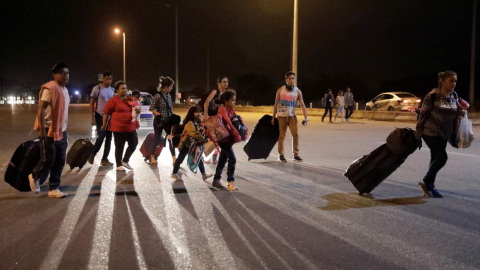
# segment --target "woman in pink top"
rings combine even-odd
[[[127,85],[122,80],[116,83],[115,88],[117,95],[107,101],[104,110],[104,116],[102,130],[106,130],[108,119],[111,115],[109,130],[113,132],[115,145],[115,156],[117,167],[117,171],[123,171],[126,169],[133,170],[133,169],[128,162],[138,143],[138,136],[136,131],[137,127],[137,123],[132,121],[132,105],[130,104],[131,98],[127,96]],[[127,141],[128,143],[128,147],[125,152],[125,156],[122,158],[124,148]],[[136,113],[140,113],[139,109]]]

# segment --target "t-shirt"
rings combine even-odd
[[[337,104],[341,107],[344,107],[345,105],[345,97],[343,96],[337,96],[336,100]]]
[[[114,96],[114,88],[110,87],[106,88],[102,85],[104,84],[100,84],[96,86],[92,89],[90,96],[90,97],[96,99],[96,112],[102,116],[103,116],[104,112],[104,108],[107,101]]]
[[[45,88],[43,91],[41,100],[49,103],[49,104],[45,110],[45,126],[46,128],[50,128],[52,122],[51,107],[52,100],[50,92],[50,90]],[[67,87],[62,87],[64,97],[65,101],[65,107],[62,124],[62,132],[66,131],[68,122],[68,109],[70,101],[70,98]]]
[[[111,115],[110,125],[109,130],[115,132],[131,132],[136,130],[136,121],[132,122],[132,107],[129,103],[130,100],[126,99],[128,98],[123,99],[116,95],[106,102],[104,109],[104,113],[110,115]]]

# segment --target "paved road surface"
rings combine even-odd
[[[300,126],[300,148],[304,164],[294,164],[290,158],[287,164],[277,164],[274,150],[270,159],[248,162],[240,143],[234,147],[238,158],[236,174],[237,192],[211,191],[206,183],[183,167],[184,182],[176,182],[169,178],[172,168],[169,151],[162,151],[159,168],[150,168],[136,151],[131,162],[135,172],[119,174],[111,168],[87,165],[81,171],[65,168],[61,188],[72,196],[64,199],[49,199],[43,191],[40,195],[18,192],[0,180],[0,269],[147,269],[457,269],[480,269],[480,144],[478,139],[470,149],[448,149],[449,159],[446,167],[438,174],[437,187],[445,195],[444,199],[423,198],[416,184],[424,175],[429,159],[429,151],[425,149],[416,152],[390,177],[373,192],[374,198],[360,197],[342,174],[352,161],[378,147],[394,127],[407,126],[414,127],[412,123],[369,122],[359,121],[343,124],[322,124],[319,118],[313,118],[307,127]],[[0,154],[1,178],[15,148],[22,142],[35,137],[35,132],[31,132],[36,107],[27,105],[0,106],[2,150]],[[70,146],[75,139],[91,136],[86,105],[71,105],[68,130]],[[251,131],[261,114],[245,113],[246,124]],[[149,130],[139,130],[140,143]],[[207,172],[214,172],[214,165],[208,165]],[[287,143],[287,152],[291,152],[291,144]],[[184,115],[186,110],[178,110],[179,115]]]

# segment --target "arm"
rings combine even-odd
[[[112,115],[115,110],[115,100],[112,98],[106,102],[104,109],[103,123],[101,129],[102,130],[106,130],[107,125],[109,117]]]
[[[420,140],[423,134],[424,128],[424,127],[430,116],[432,108],[433,108],[434,104],[432,104],[431,93],[430,93],[425,96],[424,100],[420,109],[421,110],[420,115],[417,122],[415,134],[417,140]]]
[[[240,142],[241,140],[240,134],[239,133],[237,129],[232,124],[227,111],[225,107],[221,106],[223,107],[220,107],[218,114],[222,116],[225,126],[229,131],[230,134],[233,138],[234,142]]]
[[[272,121],[271,121],[273,126],[274,122],[277,112],[277,108],[280,97],[280,94],[281,88],[277,90],[274,106]]]
[[[51,103],[41,100],[40,101],[37,112],[37,118],[40,124],[39,138],[40,137],[46,137],[47,135],[45,128],[45,110],[50,104]]]
[[[305,121],[306,120],[308,119],[307,110],[304,103],[302,92],[299,89],[298,91],[298,99],[300,103],[301,107],[304,117]]]
[[[204,122],[207,118],[208,120],[208,108],[209,104],[212,100],[215,95],[216,95],[217,91],[218,90],[212,90],[206,99],[204,103],[204,108],[202,108],[204,111]]]
[[[95,125],[95,107],[96,99],[91,97],[90,98],[90,108],[91,120],[91,124],[92,126]]]
[[[103,123],[101,129],[101,130],[105,131],[103,130],[106,130],[107,123],[110,116],[109,114],[105,113],[104,114],[103,119]]]

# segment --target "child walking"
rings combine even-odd
[[[184,126],[184,130],[182,134],[182,138],[180,142],[178,148],[181,150],[174,164],[174,167],[171,176],[172,179],[181,180],[180,176],[177,175],[179,169],[185,158],[188,154],[192,141],[196,141],[199,145],[205,144],[208,140],[205,134],[205,128],[201,125],[203,117],[202,110],[199,106],[192,106],[188,111],[186,116],[183,122]],[[202,175],[203,180],[207,180],[208,178],[212,177],[212,174],[206,174],[203,161],[200,157],[200,160],[198,166]]]
[[[218,115],[222,116],[224,125],[229,132],[230,136],[222,140],[218,144],[221,150],[212,185],[213,187],[222,188],[224,187],[220,181],[223,170],[228,161],[227,174],[227,184],[226,188],[231,191],[235,191],[239,189],[234,184],[234,175],[236,164],[236,158],[232,147],[233,144],[241,141],[241,137],[238,131],[231,122],[231,118],[236,115],[235,111],[233,110],[236,100],[236,92],[233,90],[226,90],[221,97],[222,106],[219,108]],[[244,137],[248,137],[247,133]]]

